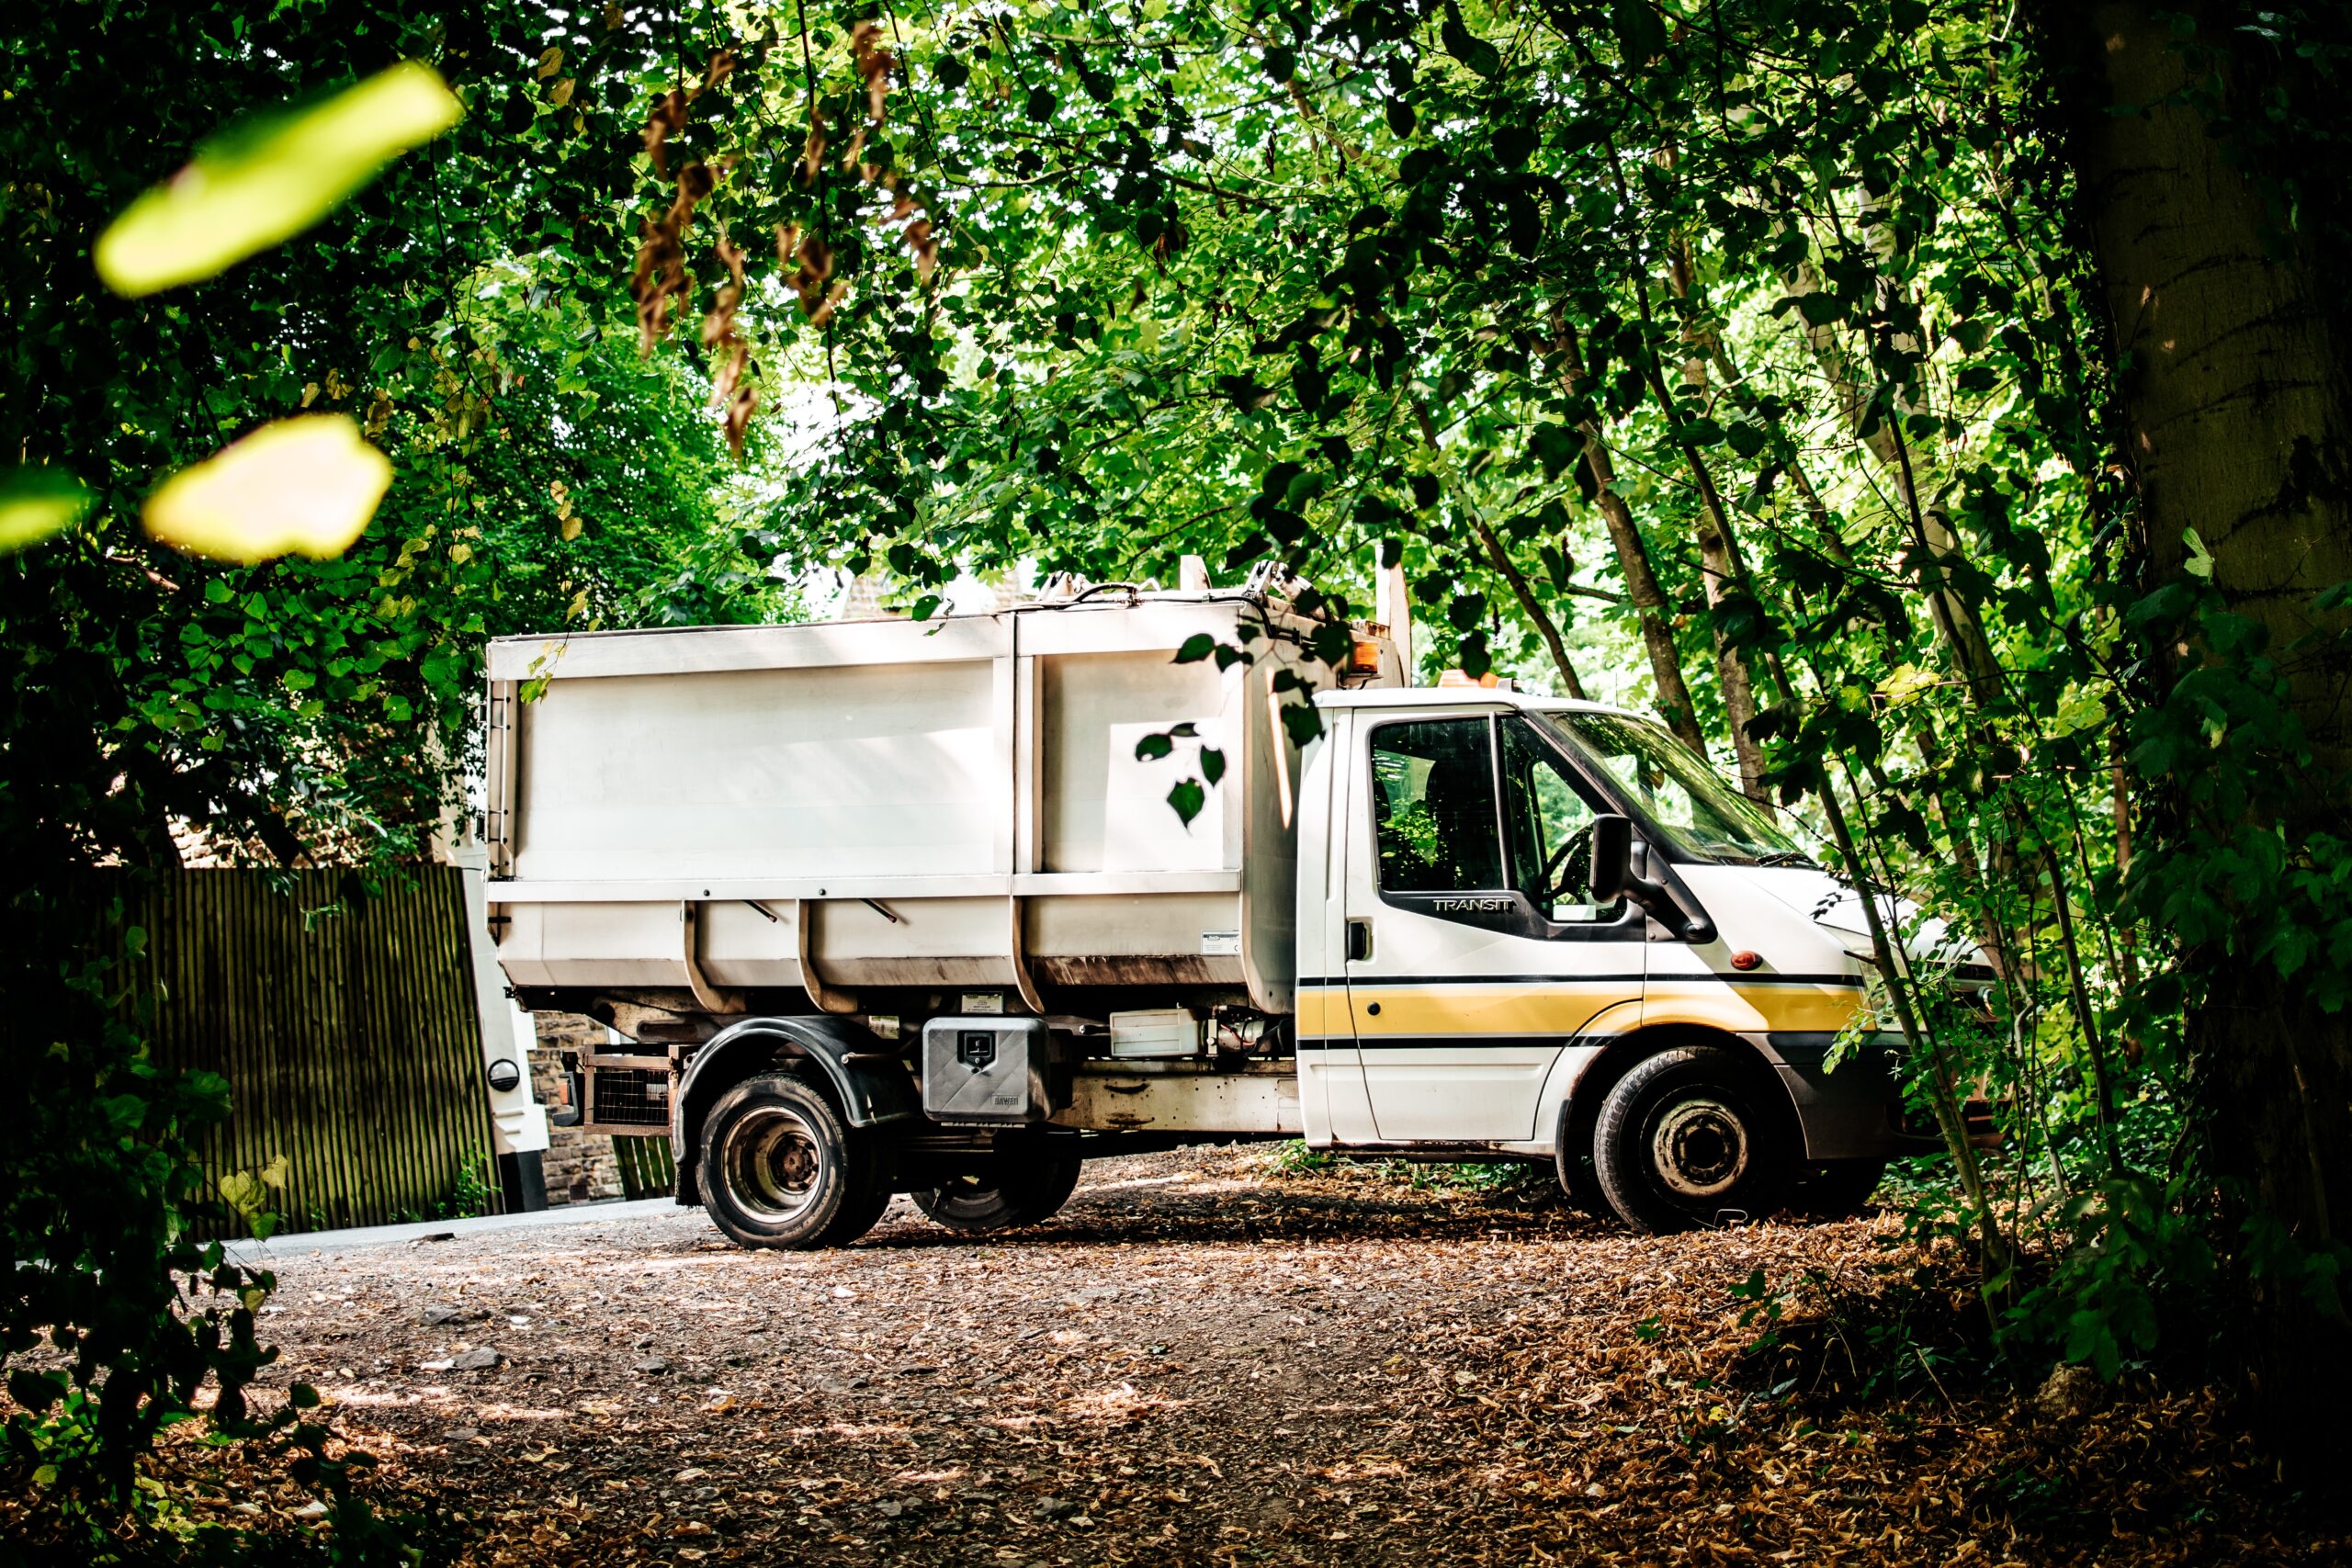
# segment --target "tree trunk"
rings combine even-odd
[[[2268,231],[2266,202],[2188,86],[2170,17],[2186,10],[2200,49],[2230,48],[2234,21],[2193,0],[2067,6],[2050,0],[2038,18],[2043,51],[2061,80],[2073,163],[2115,339],[2129,461],[2135,466],[2151,567],[2160,582],[2207,576],[2230,611],[2264,627],[2269,656],[2286,660],[2283,704],[2306,732],[2310,764],[2246,782],[2259,802],[2238,827],[2278,835],[2291,856],[2321,831],[2343,835],[2352,655],[2340,638],[2344,615],[2320,612],[2313,596],[2352,577],[2352,394],[2346,381],[2347,335],[2317,246]],[[2290,1260],[2341,1253],[2337,1224],[2352,1224],[2352,1013],[2323,1011],[2305,976],[2283,977],[2266,955],[2218,940],[2188,954],[2190,1081],[2205,1160],[2228,1208],[2224,1235],[2239,1239],[2240,1322],[2249,1390],[2275,1451],[2317,1477],[2352,1456],[2352,1330],[2337,1284],[2298,1279],[2264,1238],[2283,1239]],[[2181,642],[2170,649],[2184,672],[2223,663],[2214,651]],[[2218,752],[2213,766],[2245,766]],[[2160,848],[2166,822],[2151,820]]]
[[[1563,684],[1563,694],[1575,700],[1587,700],[1587,694],[1568,653],[1556,621],[1543,605],[1523,574],[1511,559],[1502,541],[1482,517],[1472,512],[1469,518],[1497,570],[1505,578],[1522,611],[1545,645]]]
[[[1909,410],[1890,407],[1872,427],[1869,415],[1871,366],[1858,363],[1843,347],[1833,326],[1806,324],[1803,331],[1808,346],[1837,395],[1847,430],[1873,456],[1893,487],[1902,513],[1898,523],[1909,531],[1917,552],[1914,570],[1936,627],[1952,652],[1980,706],[1996,694],[2002,682],[1997,662],[1976,618],[1961,596],[1939,581],[1965,553],[1942,510],[1923,502],[1921,479],[1894,423]],[[1809,261],[1789,269],[1782,281],[1792,299],[1819,291],[1820,275]],[[1894,286],[1882,276],[1882,289]]]
[[[1702,759],[1708,752],[1679,660],[1665,599],[1631,509],[1616,491],[1613,465],[1597,420],[1588,419],[1579,427],[1583,463],[1595,490],[1595,500],[1616,554],[1653,671],[1658,705],[1671,731]],[[1585,375],[1574,331],[1561,322],[1557,348],[1567,370],[1564,379],[1571,395],[1577,391]]]

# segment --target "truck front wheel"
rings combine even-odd
[[[1766,1215],[1778,1207],[1794,1173],[1798,1152],[1786,1110],[1771,1099],[1779,1091],[1759,1067],[1717,1046],[1693,1045],[1671,1048],[1639,1063],[1611,1089],[1602,1103],[1594,1142],[1597,1176],[1611,1205],[1628,1224],[1657,1235]]]
[[[910,1195],[924,1214],[949,1229],[968,1234],[982,1234],[1041,1222],[1059,1210],[1075,1190],[1081,1163],[1077,1155],[1054,1153],[1027,1157],[998,1156],[982,1171],[960,1174],[939,1187],[916,1190]]]
[[[727,1090],[713,1105],[704,1123],[698,1178],[707,1213],[730,1239],[744,1247],[808,1250],[847,1244],[872,1227],[889,1197],[871,1142],[849,1128],[826,1097],[811,1084],[787,1074],[773,1073],[747,1079]]]

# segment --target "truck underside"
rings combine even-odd
[[[742,1245],[794,1247],[839,1245],[864,1232],[893,1193],[909,1193],[930,1217],[960,1232],[982,1233],[1045,1219],[1069,1196],[1082,1161],[1190,1145],[1308,1137],[1311,1145],[1413,1161],[1522,1161],[1553,1166],[1570,1199],[1603,1217],[1622,1217],[1598,1175],[1602,1111],[1622,1079],[1668,1052],[1709,1058],[1735,1100],[1744,1094],[1755,1146],[1737,1155],[1785,1165],[1787,1179],[1768,1190],[1815,1213],[1847,1213],[1874,1187],[1890,1146],[1923,1153],[1936,1145],[1921,1127],[1880,1124],[1894,1096],[1884,1071],[1848,1071],[1834,1097],[1738,1035],[1681,1027],[1583,1049],[1582,1068],[1544,1124],[1516,1139],[1335,1139],[1312,1128],[1301,1104],[1301,1067],[1290,1020],[1266,1019],[1239,1000],[1126,1011],[1126,1039],[1106,1020],[1061,1011],[1037,1020],[996,1011],[934,1015],[926,1030],[900,1023],[944,1003],[1001,1007],[1000,996],[910,993],[890,999],[906,1011],[848,1017],[812,1012],[805,997],[792,1010],[725,1019],[694,1013],[690,996],[523,992],[533,1010],[575,1010],[640,1032],[570,1063],[579,1124],[597,1133],[671,1137],[682,1204],[702,1204]],[[994,1120],[958,1119],[959,1107],[926,1101],[926,1078],[979,1084],[1000,1070],[1017,1089]],[[1862,1117],[1864,1157],[1806,1157],[1807,1128],[1825,1116]],[[1749,1216],[1748,1207],[1660,1210],[1636,1222],[1654,1229]],[[1693,1168],[1723,1160],[1703,1124],[1683,1134]],[[1135,1047],[1138,1011],[1152,1024],[1193,1019],[1180,1033],[1140,1032],[1153,1056],[1113,1055]],[[998,1062],[1006,1036],[1035,1042],[1037,1061]]]

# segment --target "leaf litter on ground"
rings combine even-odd
[[[1100,1162],[1064,1213],[1036,1228],[974,1241],[928,1224],[901,1200],[865,1243],[829,1254],[758,1254],[730,1248],[698,1213],[465,1238],[434,1247],[304,1256],[299,1235],[277,1243],[276,1383],[317,1383],[346,1437],[382,1461],[366,1486],[386,1509],[432,1508],[455,1523],[460,1562],[483,1567],[599,1562],[924,1563],[2300,1562],[2344,1556],[2352,1543],[2294,1503],[2211,1391],[2126,1387],[2061,1402],[1963,1373],[1966,1296],[1909,1306],[1904,1344],[1928,1371],[1857,1390],[1855,1338],[1886,1324],[1885,1282],[1913,1275],[1887,1218],[1640,1238],[1507,1188],[1419,1184],[1345,1161],[1306,1170],[1260,1151],[1209,1149]],[[292,1529],[300,1492],[190,1440],[171,1445],[164,1463],[198,1514]],[[1758,1348],[1757,1272],[1768,1282],[1813,1279]]]

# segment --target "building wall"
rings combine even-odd
[[[551,1205],[622,1198],[624,1190],[613,1138],[584,1133],[578,1128],[550,1127],[550,1146],[542,1156],[548,1201]],[[579,1015],[557,1013],[534,1014],[537,1028],[537,1047],[530,1055],[536,1098],[551,1109],[559,1104],[563,1091],[560,1052],[602,1049],[607,1037],[605,1027]]]

